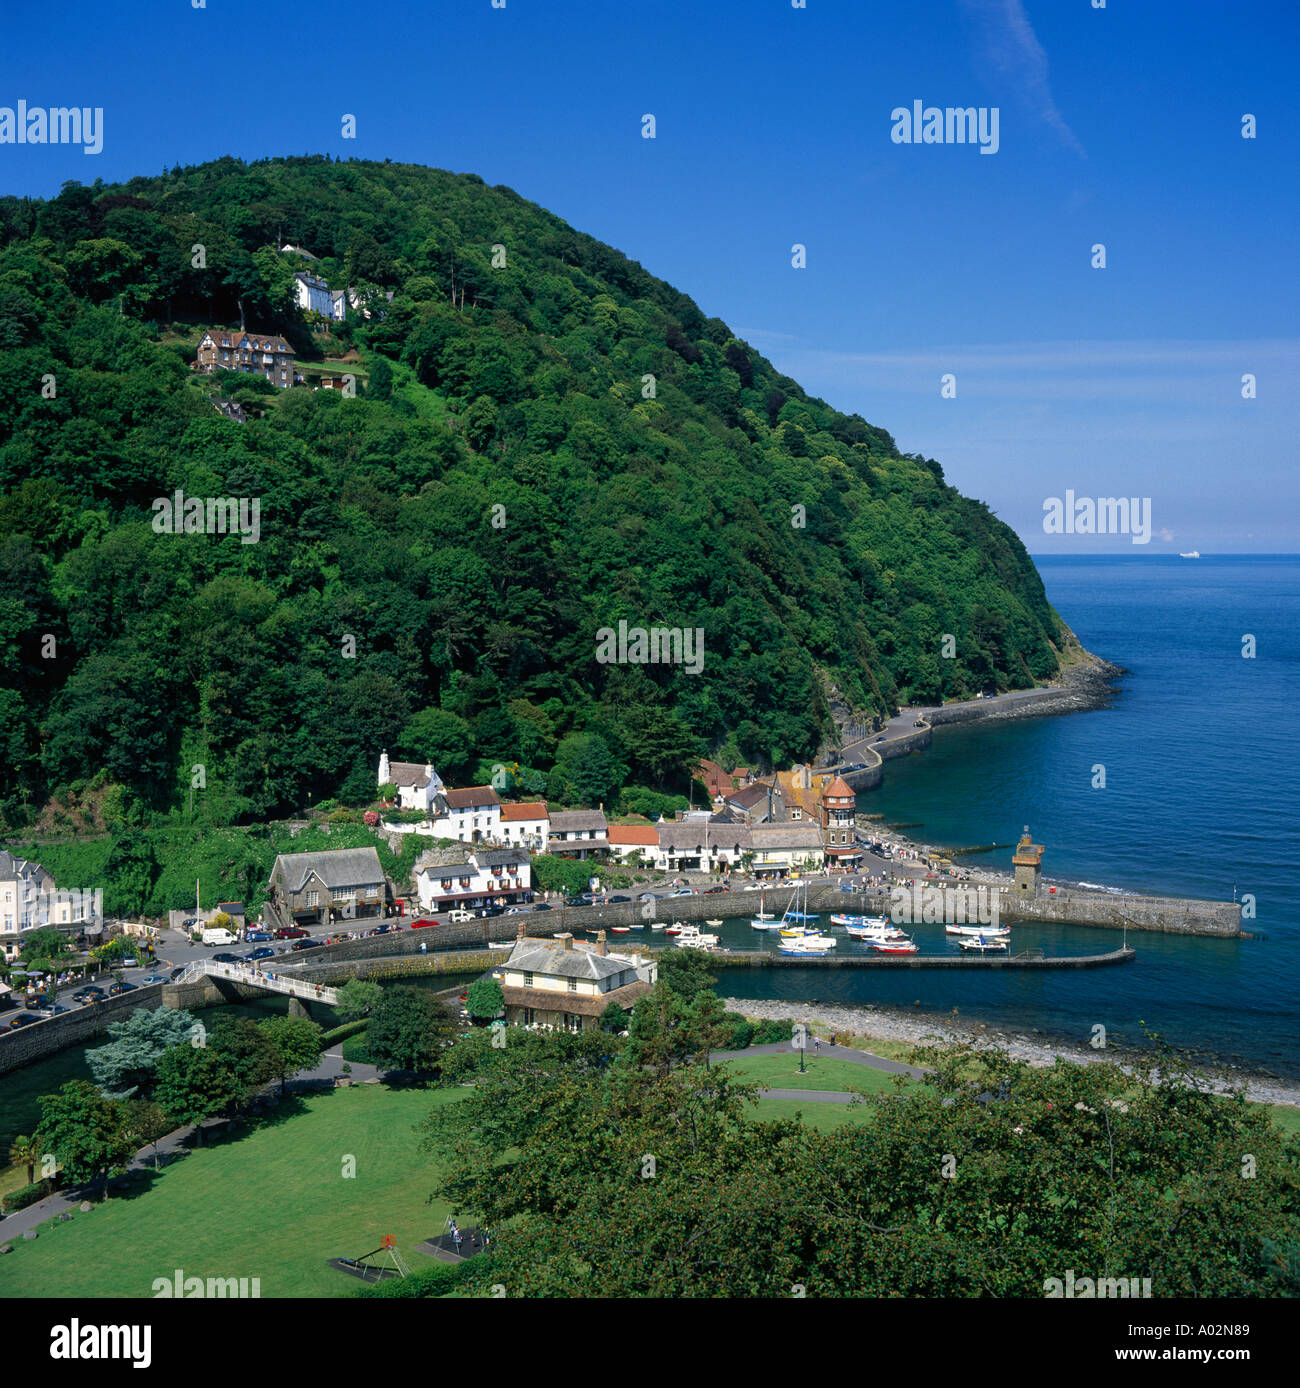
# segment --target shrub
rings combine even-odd
[[[342,1024],[324,1032],[320,1038],[321,1045],[326,1048],[338,1041],[355,1035],[365,1029],[368,1024],[368,1019],[360,1018]]]
[[[487,1254],[481,1254],[458,1264],[436,1264],[418,1269],[405,1278],[390,1278],[370,1286],[363,1287],[356,1295],[365,1298],[392,1299],[412,1299],[435,1298],[448,1295],[459,1289],[480,1285],[488,1280],[491,1270]]]
[[[0,1206],[5,1214],[11,1214],[23,1209],[52,1194],[54,1189],[53,1181],[47,1178],[9,1193],[0,1202]]]

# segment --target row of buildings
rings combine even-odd
[[[16,959],[21,945],[21,932],[48,926],[54,926],[89,935],[99,935],[103,928],[101,890],[58,889],[50,873],[37,862],[20,858],[5,850],[0,850],[0,955],[10,962]]]

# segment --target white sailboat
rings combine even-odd
[[[779,929],[779,924],[776,920],[774,913],[769,913],[763,910],[765,890],[760,886],[760,911],[749,920],[752,928],[760,930],[772,930]]]

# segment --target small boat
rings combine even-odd
[[[637,931],[646,929],[644,923],[634,923],[627,927],[627,929]]]
[[[1190,552],[1180,552],[1179,557],[1187,559],[1198,559],[1201,557],[1199,551],[1194,550]]]
[[[945,932],[950,935],[972,937],[982,936],[988,938],[1004,938],[1010,935],[1009,928],[998,926],[961,925],[949,922],[945,927]]]
[[[899,940],[876,941],[871,944],[871,948],[879,952],[890,954],[915,954],[918,948],[914,941],[905,937]]]
[[[846,926],[845,929],[850,938],[869,943],[886,943],[908,938],[903,932],[883,917],[871,917],[866,919],[866,923]]]
[[[661,931],[666,929],[664,924],[656,922],[652,922],[650,927],[652,931]]]
[[[829,952],[826,944],[816,944],[806,937],[801,937],[782,941],[779,947],[779,952],[784,955],[823,957]],[[814,937],[823,940],[827,937]]]
[[[973,938],[961,938],[958,942],[961,949],[976,952],[993,952],[1006,951],[1008,947],[1008,940],[1006,936],[997,937],[992,936],[979,935]]]
[[[723,920],[719,918],[720,919],[706,919],[705,924],[711,927],[717,928],[723,925]]]
[[[714,947],[719,943],[716,935],[700,932],[697,926],[692,923],[686,923],[679,927],[677,933],[676,946],[684,948],[694,948],[709,949]]]
[[[756,929],[769,929],[776,928],[771,922],[775,922],[775,914],[764,911],[764,889],[760,887],[760,910],[750,921],[751,926]]]
[[[629,933],[631,927],[627,926],[612,926],[610,929],[612,933]]]
[[[750,925],[753,929],[760,930],[780,930],[780,922],[770,916],[761,919],[757,917],[750,919]]]

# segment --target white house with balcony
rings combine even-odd
[[[508,845],[523,846],[533,852],[545,852],[549,830],[550,818],[546,801],[532,802],[504,803],[500,807],[499,830],[502,841]]]
[[[484,847],[461,855],[457,850],[434,849],[422,854],[415,864],[414,875],[417,899],[421,910],[427,912],[480,907],[495,904],[509,904],[525,900],[531,894],[531,867],[528,851],[519,847],[493,848]]]
[[[553,813],[550,818],[546,852],[569,858],[584,859],[603,856],[609,852],[608,825],[603,810],[584,810]]]

